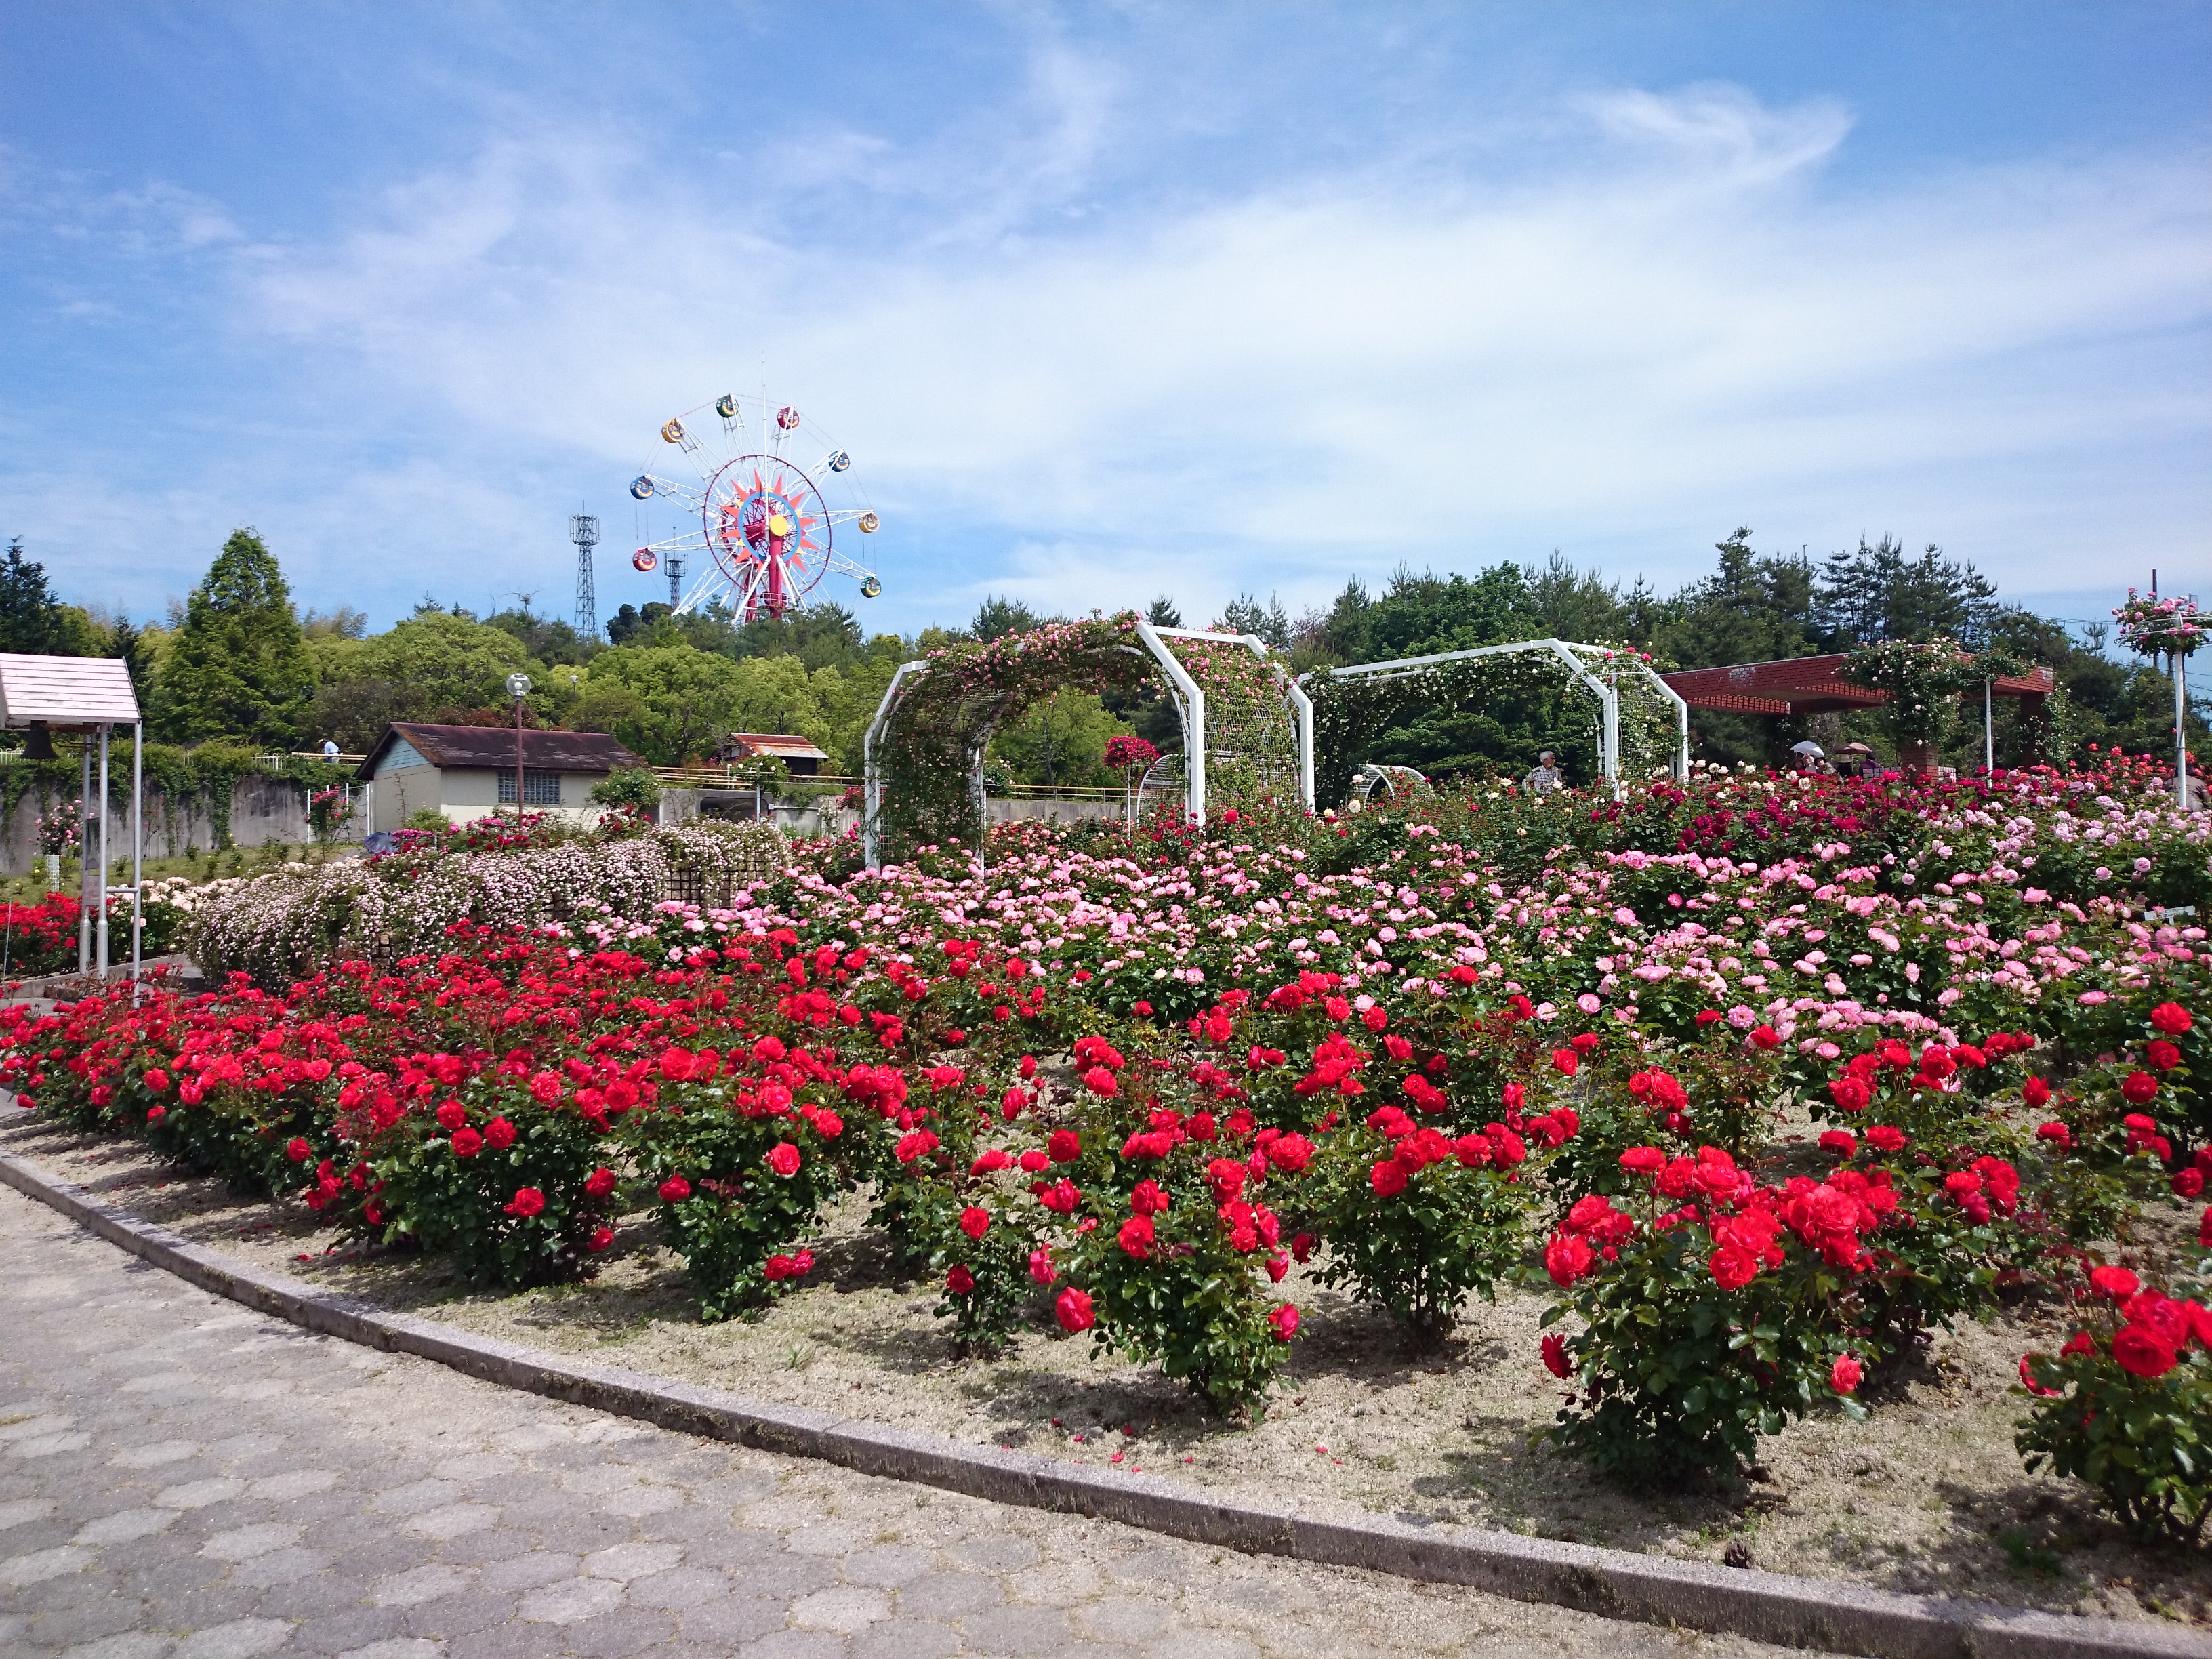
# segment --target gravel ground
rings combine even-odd
[[[230,1659],[315,1655],[366,1659],[544,1659],[557,1655],[743,1655],[765,1659],[951,1659],[951,1656],[1053,1654],[1073,1659],[1250,1659],[1281,1656],[1771,1656],[1771,1646],[1668,1631],[1365,1573],[1211,1550],[1105,1523],[992,1504],[685,1437],[485,1384],[432,1364],[315,1336],[203,1292],[137,1261],[12,1190],[0,1188],[0,1652],[103,1659]]]
[[[1085,1462],[1109,1461],[1325,1516],[1380,1512],[1711,1560],[1741,1542],[1758,1565],[1776,1571],[2106,1616],[2212,1624],[2212,1553],[2145,1548],[2111,1525],[2074,1484],[2025,1474],[2012,1443],[2018,1356],[2029,1346],[2055,1347],[2064,1334],[2033,1310],[1941,1338],[1918,1364],[1867,1393],[1874,1419],[1857,1425],[1829,1412],[1768,1441],[1749,1481],[1632,1497],[1593,1480],[1578,1465],[1526,1443],[1562,1397],[1535,1356],[1541,1298],[1514,1292],[1471,1305],[1442,1352],[1421,1353],[1340,1294],[1295,1277],[1285,1285],[1306,1316],[1284,1382],[1264,1423],[1246,1431],[1223,1427],[1154,1371],[1094,1353],[1089,1340],[1029,1334],[997,1358],[961,1361],[932,1311],[935,1290],[894,1280],[855,1206],[836,1217],[810,1286],[755,1321],[702,1326],[678,1264],[643,1223],[625,1228],[598,1280],[509,1297],[470,1293],[433,1261],[337,1252],[300,1206],[236,1202],[210,1182],[181,1178],[131,1143],[94,1141],[21,1119],[0,1127],[1,1142],[200,1243],[483,1334],[741,1393]]]

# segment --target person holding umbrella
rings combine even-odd
[[[1833,769],[1826,763],[1824,750],[1816,743],[1805,739],[1793,745],[1791,753],[1797,757],[1797,769],[1809,775],[1827,773],[1832,775]]]

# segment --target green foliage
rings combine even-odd
[[[193,743],[216,737],[242,737],[264,747],[286,750],[297,740],[316,679],[281,569],[256,532],[241,528],[232,534],[201,584],[193,589],[154,699],[153,724],[158,734]]]
[[[653,774],[646,769],[623,768],[615,769],[591,788],[590,799],[597,805],[625,808],[641,814],[652,812],[659,804],[662,793]]]

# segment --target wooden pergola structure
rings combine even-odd
[[[1890,693],[1861,685],[1842,678],[1846,655],[1835,653],[1728,666],[1677,671],[1660,677],[1691,708],[1776,716],[1788,716],[1880,708],[1890,702]],[[1990,711],[1993,697],[2021,699],[2026,716],[2038,720],[2056,684],[2053,669],[2040,665],[2024,676],[1994,677],[1984,683],[1985,756],[1993,763]]]

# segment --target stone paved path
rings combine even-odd
[[[1216,1551],[1122,1528],[989,1504],[812,1463],[711,1443],[499,1389],[428,1364],[313,1335],[185,1285],[0,1187],[0,1653],[125,1659],[249,1659],[265,1653],[380,1659],[532,1659],[551,1655],[739,1654],[790,1659],[947,1659],[955,1654],[1253,1659],[1260,1656],[1778,1654],[1757,1644],[1684,1635],[1373,1575]]]

